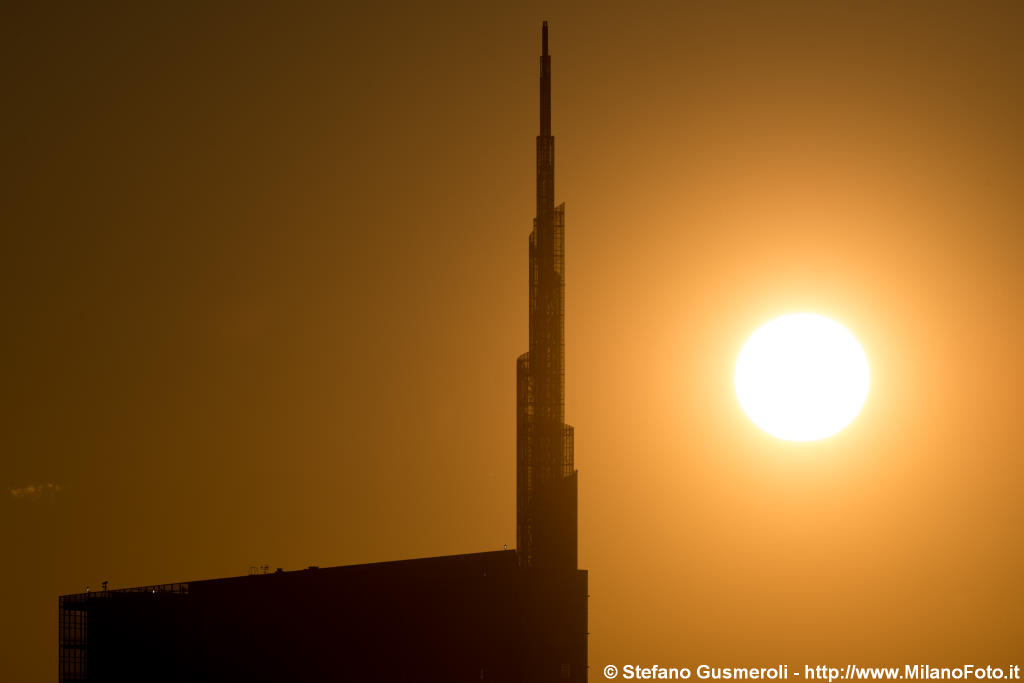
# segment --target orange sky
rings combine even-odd
[[[0,680],[41,681],[56,677],[56,597],[108,579],[113,587],[244,574],[252,564],[290,569],[497,549],[514,543],[514,361],[527,347],[527,239],[532,219],[540,20],[551,22],[557,202],[567,202],[567,421],[574,425],[580,484],[580,562],[590,573],[591,681],[605,664],[1021,664],[1024,443],[1019,415],[1024,155],[1023,6],[1012,2],[707,2],[466,3],[338,9],[335,4],[255,8],[33,8],[2,21],[4,192],[2,398]],[[743,417],[732,391],[732,365],[747,335],[769,318],[797,309],[830,315],[858,336],[872,365],[872,391],[858,420],[834,438],[806,445],[774,441]]]

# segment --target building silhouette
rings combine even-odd
[[[577,473],[574,468],[572,427],[564,424],[564,205],[554,206],[554,140],[551,134],[551,67],[547,23],[543,23],[540,68],[540,133],[537,138],[537,209],[529,244],[529,351],[517,358],[517,549],[492,552],[293,571],[253,571],[244,576],[64,595],[59,598],[59,681],[419,681],[586,682],[588,572],[577,569]]]
[[[564,204],[554,206],[554,139],[551,133],[551,59],[548,53],[547,22],[542,26],[542,50],[540,74],[540,133],[537,137],[537,164],[536,215],[529,239],[529,351],[517,359],[517,547],[520,566],[540,568],[575,568],[577,564],[577,476],[574,466],[574,433],[572,427],[564,423]]]

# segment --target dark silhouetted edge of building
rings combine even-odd
[[[522,568],[512,550],[290,571],[65,595],[59,598],[59,657],[60,681],[318,681],[322,680],[399,681],[585,681],[587,676],[587,571],[552,572]]]

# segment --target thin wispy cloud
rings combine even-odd
[[[47,483],[43,484],[30,484],[25,486],[14,488],[9,488],[9,492],[14,499],[34,499],[42,497],[44,494],[53,495],[61,491],[61,485],[53,483]]]

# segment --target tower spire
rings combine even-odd
[[[540,136],[551,136],[551,61],[548,49],[548,28],[546,20],[542,26],[542,48],[540,78]]]
[[[529,351],[517,358],[517,523],[518,557],[522,566],[552,569],[575,569],[577,562],[576,474],[573,451],[573,427],[564,423],[564,206],[554,206],[554,138],[551,134],[551,59],[548,49],[548,27],[545,21],[542,25],[542,53],[540,57],[540,129],[536,141],[536,213],[529,243]]]

